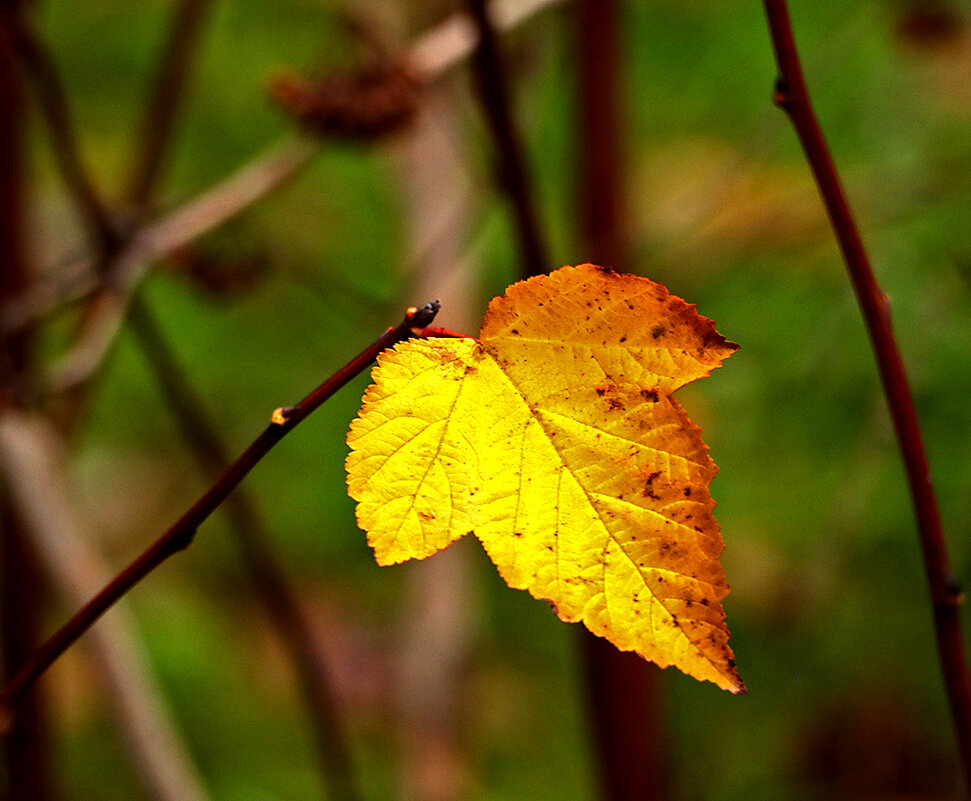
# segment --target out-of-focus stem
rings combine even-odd
[[[138,209],[151,204],[165,157],[173,137],[174,125],[181,107],[193,58],[197,50],[200,35],[213,0],[179,0],[172,13],[170,27],[153,86],[135,144],[136,157],[126,195],[127,201]]]
[[[30,78],[47,125],[54,154],[69,193],[91,233],[97,253],[113,254],[120,244],[120,239],[106,205],[96,189],[82,160],[65,90],[53,58],[24,15],[15,11],[19,3],[3,3],[0,13],[0,20],[7,29],[20,64]]]
[[[620,224],[624,197],[623,184],[619,63],[619,4],[614,0],[579,0],[576,7],[576,47],[579,91],[578,110],[580,172],[578,225],[583,237],[584,259],[624,270],[627,262]],[[606,801],[658,801],[667,797],[663,738],[660,733],[659,670],[633,653],[618,651],[612,644],[582,628],[578,634],[585,664],[588,713],[595,753],[600,770],[601,797]]]
[[[114,306],[119,317],[127,307],[126,296],[136,287],[152,262],[168,255],[241,213],[290,181],[310,163],[321,147],[320,142],[304,135],[287,134],[221,181],[161,218],[145,223],[132,234],[111,265],[108,282],[120,299]],[[0,332],[19,331],[68,303],[76,302],[105,289],[97,261],[87,257],[59,271],[53,280],[37,284],[28,291],[0,305]],[[440,78],[469,55],[476,43],[477,37],[465,14],[455,14],[418,38],[408,52],[410,61],[427,83]],[[507,0],[489,5],[503,31],[516,26],[549,7],[562,4],[565,0]],[[79,381],[103,355],[104,349],[82,342],[65,360],[54,383],[60,386]]]
[[[25,10],[23,3],[12,0],[0,8],[0,303],[21,292],[30,280],[25,228],[26,224],[25,92],[18,64],[17,30]],[[36,644],[44,588],[22,519],[0,487],[0,655],[4,680],[11,676]],[[44,701],[36,691],[23,696],[17,708],[18,717],[2,745],[4,768],[0,777],[0,795],[13,801],[48,801],[53,795]],[[18,384],[30,366],[31,344],[29,333],[0,338],[0,405],[7,407],[18,403]]]
[[[547,272],[551,267],[539,225],[539,216],[530,184],[522,142],[514,123],[507,81],[496,38],[484,0],[469,0],[469,8],[478,30],[478,44],[472,55],[472,65],[476,87],[489,129],[494,140],[499,160],[499,177],[512,205],[523,263],[523,272],[527,275],[538,275]]]
[[[359,796],[354,784],[350,758],[331,678],[324,664],[314,636],[312,627],[274,554],[267,545],[268,537],[249,494],[241,488],[226,499],[224,506],[239,545],[242,558],[257,594],[289,651],[318,744],[318,760],[329,798],[335,801],[355,801]],[[129,313],[128,322],[143,349],[170,411],[176,419],[204,475],[214,479],[226,470],[230,460],[202,401],[188,380],[169,344],[146,304],[136,295]]]

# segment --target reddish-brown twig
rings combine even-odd
[[[902,452],[917,522],[931,598],[938,650],[967,786],[971,787],[971,687],[959,613],[963,596],[949,566],[940,516],[931,481],[928,462],[903,362],[894,338],[888,300],[878,285],[836,170],[810,101],[796,48],[785,0],[764,0],[779,72],[774,101],[788,114],[802,144],[838,240],[870,336],[893,423]]]
[[[507,193],[512,206],[524,265],[524,274],[537,275],[547,272],[551,266],[544,241],[539,228],[539,215],[532,196],[522,143],[513,121],[508,88],[496,38],[484,0],[469,0],[469,8],[478,30],[478,44],[473,54],[472,61],[475,84],[486,119],[498,153],[500,181]]]
[[[404,339],[430,324],[438,310],[438,302],[432,302],[419,309],[410,308],[399,326],[389,329],[373,343],[294,406],[278,409],[273,414],[270,424],[189,510],[86,605],[40,646],[0,693],[0,710],[5,710],[8,723],[11,717],[11,708],[28,688],[108,609],[136,584],[171,556],[191,545],[198,528],[226,498],[243,479],[280,440],[347,382],[366,368],[382,350]]]

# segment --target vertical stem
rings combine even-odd
[[[576,7],[576,40],[574,48],[578,66],[578,117],[580,154],[579,225],[591,262],[624,270],[625,255],[619,223],[623,202],[623,190],[620,164],[622,159],[620,135],[618,27],[619,13],[617,0],[579,0]]]
[[[971,688],[960,618],[963,596],[949,564],[940,516],[930,476],[930,470],[905,369],[893,333],[888,300],[878,284],[809,97],[798,56],[785,0],[764,0],[779,73],[774,101],[788,114],[803,147],[838,240],[874,350],[883,387],[902,454],[917,522],[932,606],[938,651],[967,787],[971,787]]]
[[[580,148],[579,224],[584,240],[585,258],[621,270],[626,268],[626,255],[619,221],[623,218],[623,185],[619,67],[619,3],[614,0],[579,0],[576,7],[578,72]],[[581,628],[589,711],[596,753],[600,768],[601,796],[605,801],[653,801],[667,797],[665,778],[663,739],[660,732],[659,670],[633,653],[619,651],[610,643]]]
[[[11,1],[5,3],[0,20],[0,266],[0,304],[16,296],[28,285],[29,277],[25,237],[24,125],[25,117],[24,91],[17,62],[16,26],[23,11],[22,3]],[[4,681],[8,679],[34,648],[38,631],[42,592],[38,571],[20,520],[6,497],[0,497],[0,643]],[[16,708],[16,720],[3,742],[6,787],[0,790],[0,795],[13,801],[45,801],[53,797],[45,715],[40,695],[35,691],[24,696]],[[0,403],[16,403],[16,385],[27,368],[30,356],[29,336],[22,334],[8,337],[0,344],[3,384],[0,388]]]
[[[40,621],[41,584],[39,571],[23,530],[21,521],[4,493],[0,510],[0,601],[3,609],[0,618],[0,641],[2,649],[4,680],[9,679],[27,658],[36,644]],[[23,698],[15,710],[15,723],[3,741],[7,787],[0,794],[9,801],[45,801],[54,797],[52,786],[46,712],[40,692],[34,690]]]
[[[174,12],[152,91],[146,106],[144,116],[135,145],[136,155],[126,195],[127,201],[140,210],[151,203],[172,137],[174,124],[179,112],[193,58],[204,23],[213,0],[179,0]]]
[[[524,272],[528,276],[546,273],[551,266],[547,249],[540,231],[538,214],[528,176],[523,146],[513,121],[509,90],[495,34],[487,13],[485,0],[469,0],[469,7],[478,29],[478,43],[472,58],[475,85],[487,122],[498,152],[500,180],[511,202],[522,255]]]

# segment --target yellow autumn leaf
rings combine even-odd
[[[404,341],[380,355],[358,419],[351,424],[347,465],[349,494],[358,501],[357,517],[381,565],[428,556],[466,534],[476,535],[508,584],[551,602],[562,620],[581,622],[619,647],[737,693],[745,690],[736,670],[721,602],[729,590],[718,559],[723,546],[708,487],[717,470],[697,427],[670,394],[684,384],[707,375],[735,350],[695,308],[648,279],[582,264],[517,283],[489,304],[479,339],[435,338]]]

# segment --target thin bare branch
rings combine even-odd
[[[39,647],[0,693],[0,722],[10,723],[13,719],[13,708],[18,700],[49,667],[113,605],[135,585],[171,556],[191,545],[198,527],[219,507],[232,491],[278,442],[341,387],[366,368],[381,351],[399,341],[416,335],[431,322],[438,310],[438,302],[433,302],[419,309],[410,308],[399,326],[389,329],[372,344],[294,406],[275,410],[269,425],[189,510],[96,596]]]
[[[833,161],[813,109],[803,75],[785,0],[764,0],[779,72],[774,101],[788,114],[803,147],[832,224],[869,333],[904,463],[916,516],[933,611],[938,653],[957,737],[960,758],[967,787],[971,787],[971,684],[960,618],[963,595],[950,567],[941,521],[930,474],[929,465],[903,361],[894,337],[888,299],[878,284]]]
[[[350,757],[338,709],[339,703],[330,675],[323,661],[312,623],[305,613],[281,566],[267,544],[269,539],[250,495],[241,487],[226,499],[224,509],[236,536],[244,563],[259,599],[268,613],[290,654],[305,701],[305,709],[311,721],[318,746],[317,755],[328,798],[338,801],[356,801],[360,796],[354,784]],[[128,317],[128,325],[135,334],[164,397],[195,457],[203,476],[215,481],[231,464],[226,449],[216,434],[216,427],[205,411],[205,404],[193,388],[160,327],[143,301],[136,295]]]
[[[416,40],[410,51],[410,60],[415,69],[430,79],[436,79],[471,55],[478,41],[478,33],[474,21],[466,14],[456,13]],[[500,31],[507,31],[515,28],[538,13],[551,7],[565,4],[567,0],[501,0],[488,4],[489,21]]]
[[[3,474],[11,497],[30,535],[31,544],[46,572],[70,607],[80,606],[111,577],[107,567],[91,547],[62,480],[60,442],[51,425],[42,416],[8,410],[0,419],[0,461],[4,466]],[[111,616],[92,632],[90,644],[117,721],[128,748],[151,797],[160,801],[205,801],[208,797],[190,757],[186,752],[161,692],[151,673],[135,633],[136,628],[127,606],[120,602]]]

